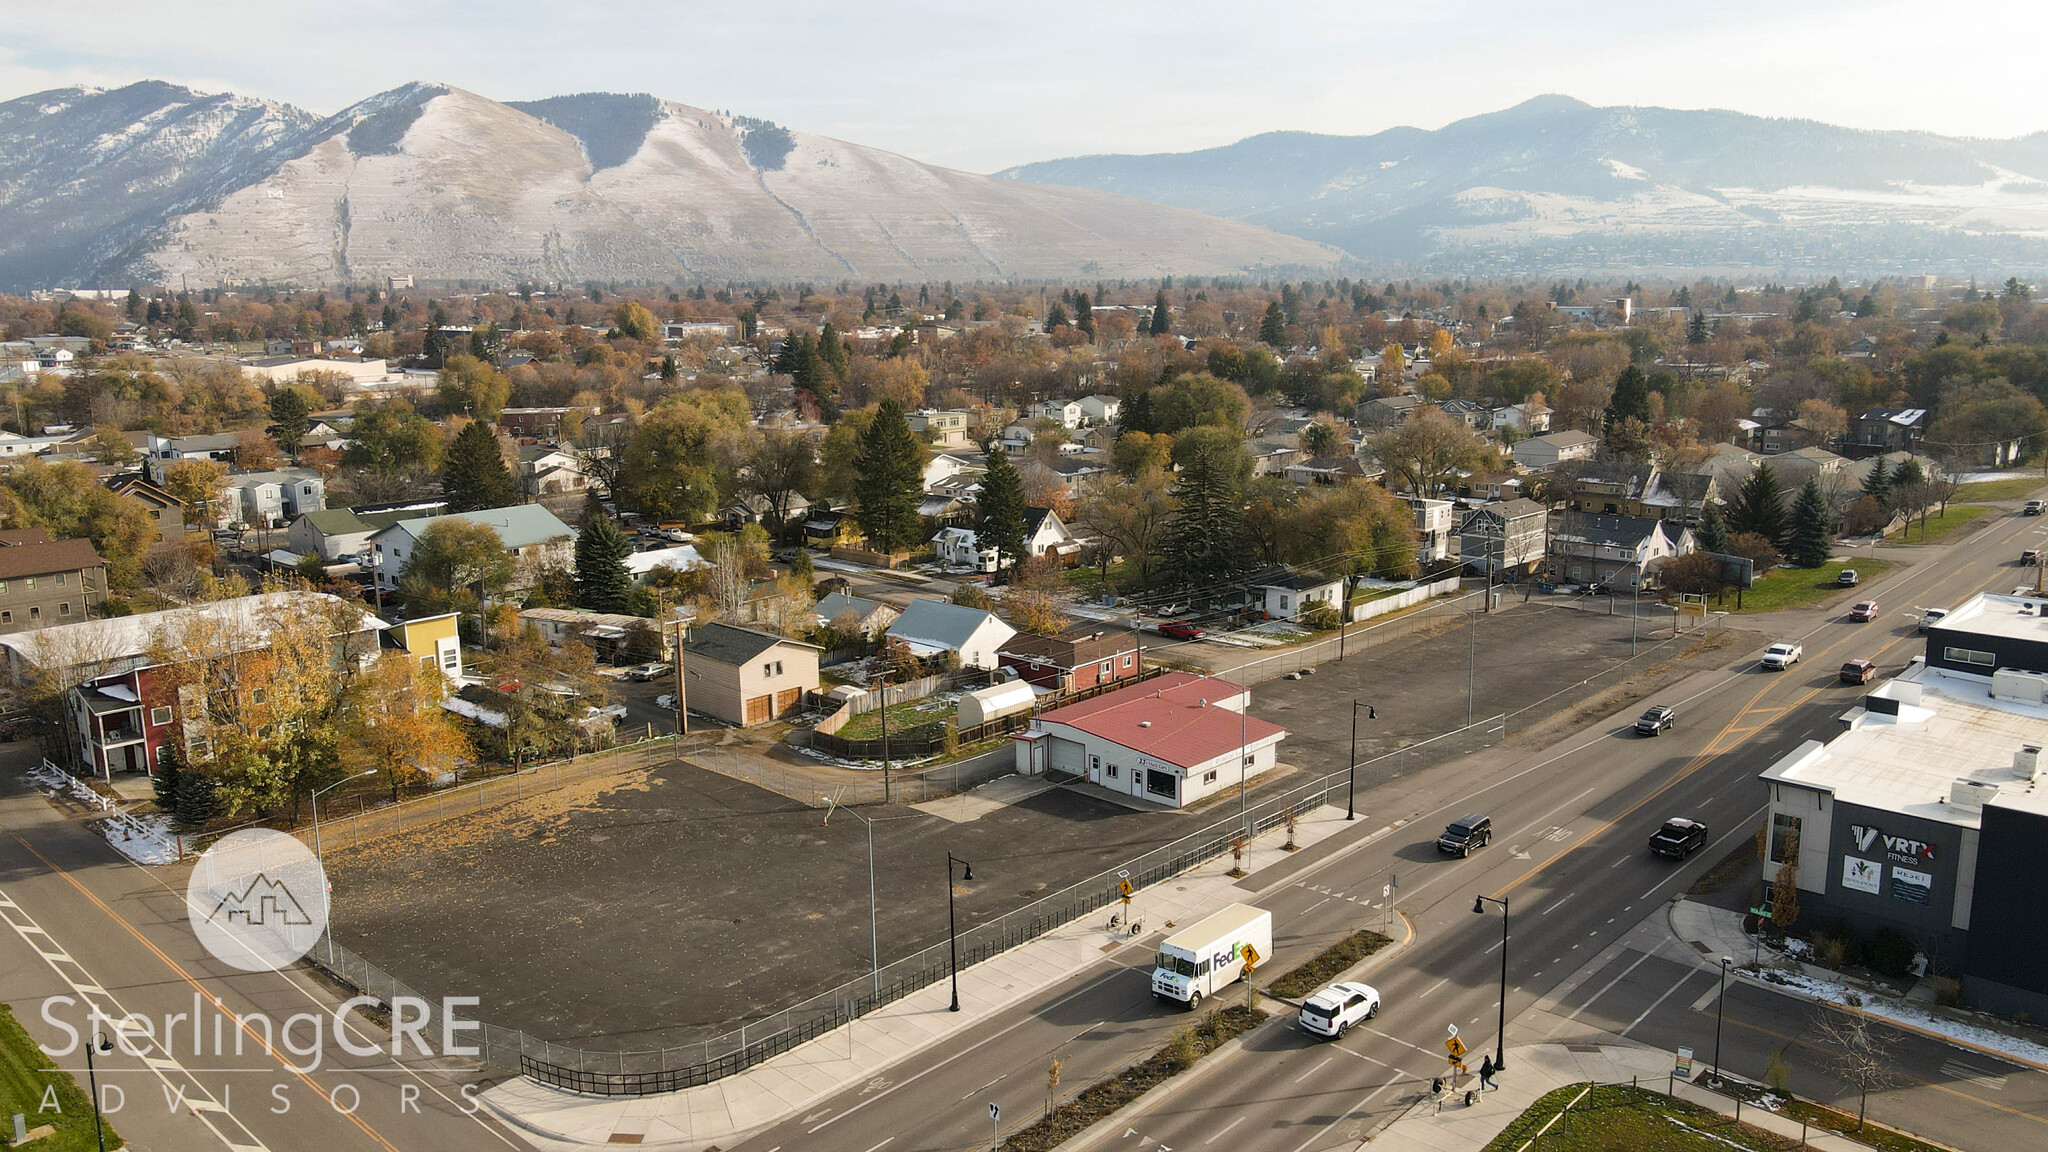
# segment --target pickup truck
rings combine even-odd
[[[1706,845],[1709,832],[1706,823],[1686,818],[1671,818],[1649,839],[1649,848],[1656,854],[1683,860]]]

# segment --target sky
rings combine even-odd
[[[2048,7],[2037,0],[1710,0],[1545,4],[1522,0],[1206,0],[1032,4],[921,0],[701,2],[697,0],[370,0],[312,5],[299,0],[66,0],[65,4],[13,4],[0,33],[0,100],[76,83],[112,88],[148,78],[286,102],[323,114],[411,80],[436,81],[507,101],[587,91],[641,91],[704,108],[724,109],[974,172],[1083,153],[1189,151],[1276,129],[1362,135],[1401,125],[1432,128],[1552,92],[1592,103],[1726,109],[1863,127],[2000,138],[2048,130],[2048,106],[2035,99]]]

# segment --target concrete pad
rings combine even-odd
[[[953,823],[968,823],[1043,792],[1055,786],[1044,777],[1003,776],[969,792],[909,806],[914,809]]]

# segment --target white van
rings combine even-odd
[[[1192,1011],[1199,1006],[1204,996],[1212,995],[1243,976],[1246,947],[1255,949],[1262,964],[1272,958],[1272,918],[1270,912],[1243,904],[1232,904],[1165,940],[1157,954],[1151,987],[1155,997],[1176,1000]]]

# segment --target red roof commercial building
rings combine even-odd
[[[1275,766],[1278,743],[1288,735],[1283,727],[1247,715],[1249,689],[1230,681],[1186,673],[1169,673],[1124,689],[1041,714],[1033,719],[1031,728],[1013,736],[1019,773],[1065,772],[1154,803],[1182,808]]]

